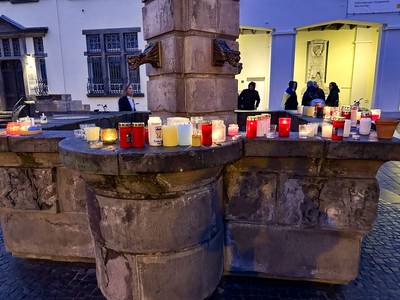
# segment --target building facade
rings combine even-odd
[[[117,102],[122,86],[128,82],[134,83],[135,99],[138,109],[147,110],[146,87],[146,78],[144,66],[138,71],[130,71],[127,66],[127,56],[144,49],[144,41],[141,29],[142,28],[141,1],[121,0],[12,0],[10,1],[0,1],[0,62],[1,66],[0,87],[0,110],[10,110],[18,97],[30,94],[71,94],[73,100],[80,100],[84,104],[88,104],[92,110],[106,104],[110,110],[118,110]]]
[[[238,41],[244,67],[241,74],[236,77],[238,81],[238,93],[246,87],[250,81],[256,82],[261,98],[260,110],[281,108],[282,95],[290,79],[299,82],[298,94],[300,99],[308,80],[316,80],[327,94],[329,82],[336,82],[341,90],[339,103],[348,104],[362,98],[364,107],[380,107],[386,111],[398,111],[400,106],[400,10],[395,4],[397,0],[379,1],[382,6],[358,7],[360,1],[350,0],[307,1],[295,0],[241,0],[241,34]],[[129,71],[126,61],[128,56],[144,49],[145,45],[142,29],[142,0],[2,0],[0,4],[0,110],[10,109],[18,98],[27,94],[71,94],[73,100],[78,100],[94,109],[106,104],[110,110],[117,110],[117,100],[124,83],[130,82],[134,84],[137,109],[147,110],[147,78],[144,65],[137,71]]]

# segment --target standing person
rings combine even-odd
[[[297,110],[298,103],[297,98],[296,89],[297,91],[297,82],[295,81],[290,81],[286,90],[283,96],[282,103],[285,110]]]
[[[338,107],[339,105],[339,96],[340,90],[335,82],[331,82],[329,85],[329,94],[325,103],[327,106],[334,107]]]
[[[135,103],[133,97],[134,92],[133,85],[132,83],[128,83],[128,84],[124,86],[122,93],[122,97],[118,100],[119,111],[136,111]]]
[[[255,90],[256,86],[256,82],[250,82],[248,86],[248,89],[243,90],[239,96],[238,99],[238,108],[244,110],[256,110],[258,107],[260,103],[260,97],[258,91]]]
[[[316,90],[316,96],[317,98],[325,101],[325,94],[323,90],[324,89],[321,89],[316,81],[313,82],[313,83]]]
[[[312,100],[318,98],[316,93],[316,89],[313,81],[308,81],[307,84],[307,88],[302,98],[302,105],[305,106],[309,106]]]

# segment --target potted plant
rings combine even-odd
[[[379,139],[392,139],[394,133],[396,129],[396,128],[400,121],[399,120],[391,119],[380,119],[375,121],[376,125],[377,134]]]

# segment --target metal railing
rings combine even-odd
[[[34,86],[35,95],[39,96],[48,95],[48,84],[46,80],[36,80],[35,87]]]
[[[121,82],[114,83],[110,83],[108,84],[108,88],[106,91],[105,84],[101,83],[93,83],[89,78],[87,85],[87,91],[88,95],[98,96],[105,95],[120,95],[122,91],[125,84]],[[132,83],[133,88],[134,90],[134,94],[140,94],[141,92],[141,87],[140,83]]]

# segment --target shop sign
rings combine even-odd
[[[348,14],[360,14],[381,13],[387,13],[400,12],[400,0],[348,0]]]

